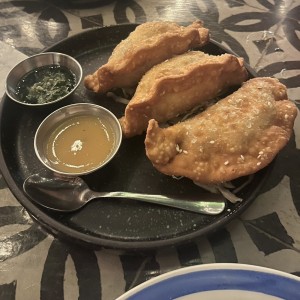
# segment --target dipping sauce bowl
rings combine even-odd
[[[66,106],[57,110],[52,113],[42,121],[35,134],[34,141],[34,147],[36,155],[45,167],[58,174],[68,176],[78,176],[88,174],[101,168],[107,164],[116,154],[120,146],[122,138],[122,132],[120,124],[115,115],[103,107],[94,104],[86,103],[79,103]]]
[[[82,79],[82,69],[80,64],[72,57],[65,54],[54,52],[45,52],[27,58],[16,65],[9,73],[6,79],[6,93],[13,101],[29,106],[37,106],[48,105],[63,100],[75,91]]]

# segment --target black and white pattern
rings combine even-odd
[[[46,299],[106,299],[114,299],[129,289],[153,277],[171,270],[192,265],[219,262],[233,262],[246,263],[269,267],[300,275],[300,121],[297,117],[294,134],[289,144],[277,159],[271,176],[260,195],[244,213],[222,229],[205,237],[174,248],[159,249],[154,252],[128,254],[116,251],[106,250],[95,251],[64,243],[47,234],[34,222],[26,211],[11,194],[1,176],[0,183],[0,299],[11,300]],[[300,60],[299,18],[300,14],[299,1],[269,0],[219,0],[185,0],[87,1],[35,1],[10,1],[0,0],[0,71],[3,79],[11,67],[25,55],[33,55],[67,37],[92,27],[126,23],[137,23],[154,20],[170,20],[185,24],[197,19],[202,19],[211,32],[212,38],[228,47],[241,56],[258,72],[259,76],[275,76],[288,86],[290,99],[299,104]]]

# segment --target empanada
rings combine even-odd
[[[127,106],[125,111],[125,115],[121,120],[122,129],[125,137],[129,137],[140,134],[146,130],[149,120],[153,118],[160,122],[165,122],[209,100],[214,98],[232,86],[239,85],[246,80],[248,75],[243,63],[243,59],[229,54],[225,54],[218,56],[209,55],[199,51],[191,51],[186,53],[172,58],[160,64],[155,66],[144,75],[139,84],[133,97]]]
[[[107,63],[99,68],[95,73],[85,77],[84,82],[86,88],[99,93],[103,93],[113,88],[135,87],[143,75],[153,66],[175,55],[181,54],[192,48],[201,47],[209,41],[209,30],[203,27],[202,22],[197,21],[186,27],[182,26],[172,22],[147,22],[140,25],[124,40],[119,44],[115,48]]]
[[[161,172],[168,175],[184,176],[202,184],[212,184],[226,182],[242,176],[252,174],[268,165],[276,155],[287,143],[291,135],[294,121],[297,114],[297,108],[291,101],[287,100],[286,87],[276,79],[270,78],[256,78],[248,81],[238,90],[209,108],[205,111],[190,119],[164,129],[159,128],[156,120],[150,120],[145,141],[147,157],[152,161],[155,168]]]

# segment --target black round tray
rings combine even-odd
[[[238,195],[244,199],[241,203],[234,204],[228,203],[228,207],[222,214],[215,216],[208,216],[155,205],[128,200],[122,200],[110,199],[93,201],[77,212],[64,214],[51,211],[38,206],[31,201],[24,192],[22,186],[26,177],[34,173],[48,173],[35,156],[33,145],[34,134],[41,121],[50,113],[61,106],[73,103],[84,102],[96,103],[109,109],[119,117],[123,115],[125,108],[124,104],[117,103],[103,95],[97,95],[86,90],[82,82],[75,94],[69,97],[65,102],[45,107],[26,107],[12,101],[5,95],[2,100],[0,108],[0,140],[1,144],[0,163],[2,174],[12,192],[18,200],[38,222],[54,235],[87,246],[113,248],[131,250],[152,249],[186,242],[213,231],[225,225],[243,211],[256,198],[268,172],[267,168],[255,174],[253,179]],[[144,136],[140,136],[123,141],[119,152],[115,159],[104,168],[83,178],[92,189],[99,191],[112,191],[119,190],[157,194],[164,193],[198,194],[200,188],[187,179],[176,180],[162,174],[155,170],[145,155],[144,142]],[[114,47],[130,33],[137,25],[127,24],[89,30],[66,39],[46,50],[55,51],[68,54],[76,58],[82,65],[84,76],[92,72],[102,64],[106,62]],[[213,54],[219,54],[230,52],[213,40],[201,50]],[[237,186],[249,178],[241,178],[236,182]],[[256,76],[249,68],[250,77]]]

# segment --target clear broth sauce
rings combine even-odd
[[[113,130],[109,125],[104,123],[96,116],[85,116],[84,115],[70,118],[61,123],[46,139],[45,146],[46,147],[45,151],[50,167],[59,171],[66,173],[75,173],[91,171],[101,165],[107,158],[110,154],[115,143],[115,136]]]

